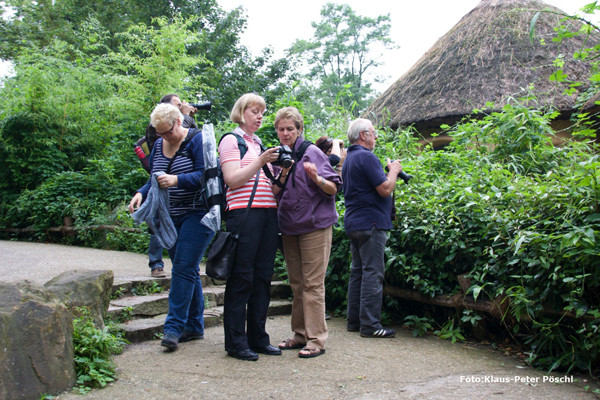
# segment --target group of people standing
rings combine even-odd
[[[389,173],[385,174],[377,157],[372,153],[377,135],[371,122],[364,119],[353,120],[348,130],[349,147],[344,161],[340,155],[340,141],[323,137],[314,145],[305,142],[303,117],[295,107],[286,107],[277,111],[274,124],[280,143],[291,148],[295,161],[288,167],[272,165],[279,159],[279,147],[264,149],[261,140],[255,133],[262,124],[266,104],[261,96],[249,92],[239,98],[233,107],[230,118],[239,125],[232,134],[224,137],[218,148],[223,176],[227,189],[226,229],[240,235],[236,261],[226,284],[224,307],[225,350],[229,356],[243,360],[258,360],[259,354],[279,355],[285,350],[298,349],[300,358],[312,358],[325,353],[328,334],[325,310],[325,278],[332,242],[332,227],[338,220],[334,196],[343,188],[346,205],[345,228],[351,242],[352,263],[348,294],[347,331],[358,331],[362,337],[393,337],[396,331],[381,326],[381,310],[384,269],[384,249],[391,223],[391,198],[401,166],[399,161],[388,162]],[[151,155],[152,173],[162,171],[154,180],[159,187],[169,189],[169,211],[178,234],[177,242],[169,251],[173,265],[169,309],[161,345],[173,351],[179,342],[204,338],[202,289],[199,279],[199,262],[213,234],[198,222],[207,211],[198,196],[202,188],[197,179],[204,169],[201,134],[186,140],[191,130],[182,126],[184,119],[178,108],[170,104],[159,104],[150,117],[159,137]],[[266,329],[266,320],[279,233],[281,237],[293,299],[291,325],[293,336],[276,346],[272,345]],[[131,199],[131,213],[146,199],[152,179]],[[182,144],[187,146],[190,157],[174,156]],[[238,137],[246,143],[246,150],[241,152]]]

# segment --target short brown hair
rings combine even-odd
[[[274,121],[274,125],[276,129],[280,120],[285,119],[289,119],[293,121],[297,129],[302,133],[304,126],[303,121],[303,117],[296,107],[285,107],[277,111],[276,116]]]

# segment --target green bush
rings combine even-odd
[[[577,369],[591,371],[598,366],[598,352],[592,350],[600,344],[598,309],[600,301],[600,246],[600,161],[588,144],[573,142],[558,148],[551,146],[547,134],[551,133],[549,122],[555,114],[542,114],[514,102],[503,109],[477,119],[464,121],[447,132],[456,140],[444,151],[424,151],[410,159],[411,171],[415,177],[410,183],[396,190],[397,229],[393,230],[388,242],[386,283],[415,290],[430,296],[456,293],[459,289],[457,274],[467,274],[472,280],[471,293],[476,297],[503,298],[508,310],[503,322],[508,334],[521,333],[531,350],[530,360],[534,365],[550,369]],[[450,331],[457,329],[453,323],[446,323]]]
[[[79,316],[74,319],[73,324],[73,337],[75,364],[75,369],[77,377],[77,391],[84,393],[95,387],[104,387],[108,383],[114,381],[116,377],[116,367],[111,358],[115,354],[121,353],[126,342],[118,332],[114,333],[107,327],[100,329],[95,325],[88,308],[79,308],[78,311]]]

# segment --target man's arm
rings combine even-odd
[[[194,118],[191,116],[184,114],[184,121],[182,122],[182,126],[183,128],[187,128],[198,129]]]
[[[383,183],[376,187],[377,193],[382,197],[389,197],[393,192],[395,188],[397,180],[398,175],[402,169],[402,167],[398,159],[392,162],[388,158],[388,163],[387,167],[389,171],[387,175],[387,179]]]

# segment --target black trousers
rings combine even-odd
[[[271,343],[265,328],[267,313],[270,301],[271,281],[274,271],[274,262],[278,241],[278,226],[276,209],[270,209],[252,208],[242,232],[239,232],[240,236],[236,261],[230,276],[227,281],[224,302],[224,317],[225,351],[239,351],[249,348],[263,347]],[[230,211],[226,217],[227,230],[237,232],[243,216],[245,209]]]

